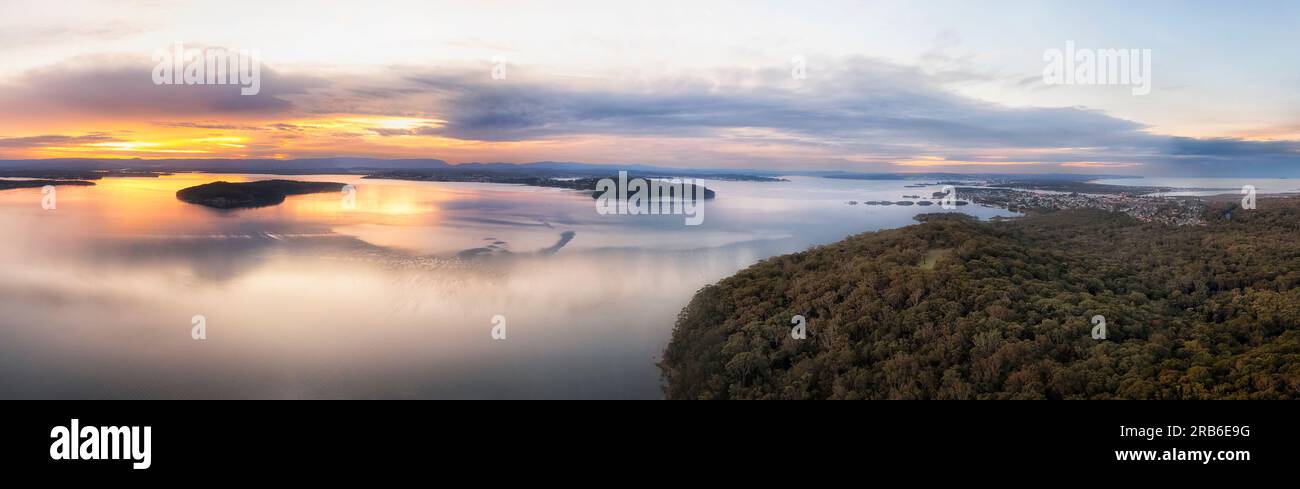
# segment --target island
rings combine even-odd
[[[669,180],[662,180],[658,183],[665,183],[665,188],[658,193],[648,187],[641,187],[646,196],[652,201],[657,202],[664,197],[670,197],[681,200],[695,200],[697,194],[701,189],[704,200],[716,199],[716,192],[701,185],[680,182],[674,185],[669,185]],[[599,190],[598,183],[601,179],[589,178],[572,181],[577,185],[568,188],[591,192],[594,199],[598,199],[605,194]],[[627,196],[630,197],[637,194],[637,191],[631,189],[637,188],[632,182],[641,177],[629,176]],[[613,184],[607,192],[612,192],[615,196],[619,194],[619,181],[613,177],[609,179]],[[651,179],[646,178],[641,180],[643,185]]]
[[[1238,201],[1207,201],[1198,226],[1170,224],[1097,209],[1045,210],[1007,221],[984,221],[958,214],[924,214],[910,227],[861,234],[807,251],[768,259],[698,292],[679,314],[660,366],[668,399],[1300,399],[1300,255],[1295,252],[1295,229],[1300,228],[1300,198],[1261,198],[1256,209],[1243,209]],[[792,336],[793,317],[802,315],[806,328],[803,340]]]
[[[222,181],[205,184],[180,190],[176,195],[179,200],[189,203],[219,209],[234,209],[264,207],[277,205],[283,202],[287,196],[319,193],[340,192],[346,184],[327,182],[310,182],[283,180],[266,180],[246,183],[234,183]]]

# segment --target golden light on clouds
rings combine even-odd
[[[127,122],[102,124],[109,127],[94,127],[80,132],[83,136],[58,139],[17,149],[7,157],[22,158],[163,158],[187,157],[210,158],[289,158],[321,151],[333,154],[377,154],[395,156],[407,155],[428,157],[430,152],[448,148],[473,148],[489,143],[438,136],[435,132],[446,123],[442,120],[427,118],[345,115],[277,121]],[[15,136],[39,139],[41,133]],[[50,133],[69,133],[51,129]]]

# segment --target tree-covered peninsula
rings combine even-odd
[[[1300,394],[1300,199],[1267,199],[1253,211],[1222,203],[1210,205],[1203,225],[1177,226],[1141,222],[1123,214],[1091,210],[1039,213],[1006,222],[983,222],[957,215],[928,215],[915,226],[854,236],[837,243],[763,261],[719,283],[703,288],[681,312],[661,364],[666,397],[676,399],[1290,399]],[[792,338],[793,316],[806,318],[806,340]],[[1097,315],[1106,323],[1105,339],[1094,339]]]

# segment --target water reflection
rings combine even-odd
[[[910,224],[912,215],[938,208],[849,206],[846,201],[887,200],[938,189],[904,189],[902,181],[844,181],[797,177],[786,183],[712,182],[719,198],[709,202],[702,226],[684,226],[681,216],[600,216],[589,197],[566,190],[504,185],[366,180],[353,176],[291,177],[356,185],[355,210],[344,207],[341,194],[296,195],[277,207],[222,212],[176,201],[174,191],[200,183],[275,178],[266,176],[181,174],[159,178],[110,178],[93,187],[60,187],[57,211],[42,211],[39,189],[0,192],[0,225],[8,231],[0,246],[0,397],[209,398],[405,398],[658,398],[656,360],[668,339],[676,314],[696,290],[763,258],[841,239],[853,233]],[[207,317],[208,341],[190,340],[190,318],[198,313]],[[490,319],[499,313],[508,319],[508,340],[492,341]],[[985,217],[1007,213],[970,205],[962,210]]]

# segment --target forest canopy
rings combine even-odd
[[[661,364],[666,398],[681,399],[1293,399],[1300,395],[1300,199],[1268,199],[1251,211],[1220,203],[1209,208],[1206,226],[1172,226],[1140,222],[1121,214],[1090,210],[1051,212],[1003,222],[983,222],[956,214],[927,214],[917,226],[857,235],[837,243],[764,261],[700,291],[681,312]],[[1105,316],[1106,339],[1093,340],[1091,317]],[[806,317],[806,339],[791,338],[793,316]]]
[[[234,183],[219,181],[182,189],[176,193],[178,199],[188,203],[221,209],[253,208],[277,205],[283,202],[287,196],[317,193],[337,192],[345,188],[345,184],[328,182],[311,182],[280,180],[266,180],[242,183]]]

